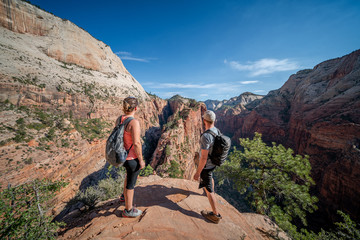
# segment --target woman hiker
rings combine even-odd
[[[117,119],[116,124],[122,123],[126,119],[129,117],[133,117],[134,119],[129,122],[124,132],[124,146],[129,152],[125,162],[123,166],[125,167],[126,171],[126,177],[124,183],[124,194],[120,197],[120,201],[125,201],[125,208],[122,214],[122,217],[136,217],[142,214],[142,211],[138,209],[133,206],[134,189],[136,181],[141,169],[145,168],[145,163],[143,159],[142,152],[142,147],[140,135],[141,131],[140,125],[139,121],[134,118],[135,112],[137,111],[138,104],[138,100],[134,97],[127,97],[123,102],[123,110],[125,114]]]

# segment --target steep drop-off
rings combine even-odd
[[[312,175],[316,183],[316,187],[320,201],[319,206],[330,215],[334,214],[337,209],[341,209],[351,214],[353,218],[358,219],[360,215],[360,102],[360,49],[350,54],[340,58],[329,60],[319,64],[312,69],[303,70],[291,76],[287,82],[279,89],[271,92],[258,102],[249,104],[248,110],[240,111],[228,110],[224,112],[217,111],[218,119],[218,126],[226,133],[232,136],[234,141],[238,143],[239,137],[252,137],[256,131],[263,134],[263,139],[268,142],[276,142],[292,148],[298,153],[309,155],[312,168]]]
[[[12,0],[0,2],[0,120],[0,183],[2,188],[21,184],[37,178],[63,179],[70,184],[58,195],[53,203],[53,214],[57,215],[67,201],[73,197],[79,190],[89,184],[94,173],[101,173],[106,170],[104,151],[105,141],[118,116],[122,114],[122,99],[130,95],[138,97],[140,104],[136,117],[141,122],[144,154],[147,163],[151,162],[158,173],[167,176],[167,170],[172,162],[175,175],[190,179],[194,171],[194,156],[198,146],[198,139],[202,129],[201,116],[204,106],[188,99],[175,98],[168,102],[155,96],[149,96],[123,65],[120,59],[113,53],[109,47],[69,21],[59,18],[24,1]]]
[[[139,185],[136,189],[135,198],[135,205],[144,212],[138,219],[122,218],[121,216],[124,206],[116,199],[101,203],[93,210],[86,213],[82,213],[77,210],[68,215],[64,220],[68,225],[60,232],[59,239],[179,239],[244,239],[249,240],[260,239],[277,239],[277,226],[268,218],[259,214],[247,213],[240,213],[232,206],[221,197],[217,195],[219,211],[222,213],[223,218],[219,224],[214,224],[206,220],[201,216],[200,211],[204,209],[209,209],[210,205],[207,198],[196,182],[187,180],[163,178],[156,176],[139,179]],[[289,239],[281,230],[278,235],[283,239]]]

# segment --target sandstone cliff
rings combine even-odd
[[[175,96],[168,101],[171,114],[166,123],[162,128],[162,133],[152,157],[151,166],[155,169],[158,174],[168,176],[170,167],[174,171],[180,171],[177,173],[173,173],[178,177],[183,177],[190,180],[195,173],[196,169],[195,163],[196,159],[196,155],[199,151],[200,147],[199,142],[203,127],[201,118],[203,113],[206,109],[205,105],[194,100],[183,98],[179,96]]]
[[[60,194],[54,204],[54,215],[62,207],[56,203],[63,204],[75,195],[83,179],[87,176],[103,168],[105,164],[104,153],[104,146],[106,138],[113,126],[117,117],[122,114],[122,99],[130,95],[137,96],[141,102],[136,117],[140,120],[143,137],[151,128],[159,128],[167,118],[166,107],[168,102],[155,97],[149,97],[142,87],[125,68],[120,60],[109,47],[69,21],[59,18],[23,1],[0,1],[0,120],[0,174],[1,178],[0,183],[2,188],[8,185],[17,185],[36,178],[50,178],[54,180],[64,179],[71,183]]]
[[[91,86],[98,89],[99,96],[106,97],[115,96],[119,97],[130,94],[143,98],[147,98],[147,94],[142,87],[125,68],[122,62],[111,50],[109,46],[94,38],[88,33],[69,21],[57,17],[21,0],[0,1],[0,42],[1,82],[12,83],[21,83],[25,82],[55,91],[60,89],[72,94],[81,92],[87,87]]]
[[[140,101],[139,110],[135,115],[140,122],[142,130],[144,156],[147,162],[151,162],[160,175],[168,176],[167,170],[173,163],[173,168],[178,177],[191,178],[195,170],[193,161],[195,153],[198,149],[198,140],[202,129],[201,114],[205,107],[189,99],[175,98],[168,102],[155,96],[148,96],[141,86],[124,67],[120,59],[112,52],[110,48],[67,20],[63,20],[23,1],[0,1],[0,103],[0,144],[0,183],[2,188],[8,185],[16,185],[38,178],[63,179],[70,183],[54,200],[53,214],[57,215],[67,201],[79,191],[80,186],[84,187],[91,175],[104,169],[105,163],[104,148],[106,138],[113,127],[117,117],[122,114],[122,99],[130,95],[137,96]]]
[[[238,106],[244,106],[254,101],[262,99],[265,96],[259,95],[258,95],[248,92],[246,92],[236,97],[234,97],[228,100],[219,101],[217,100],[207,100],[204,102],[206,105],[207,109],[215,111],[220,109],[233,108],[234,108]]]
[[[248,110],[233,112],[229,114],[218,112],[218,126],[226,133],[232,136],[235,143],[241,137],[252,137],[255,131],[262,133],[265,141],[269,142],[274,141],[294,149],[297,153],[309,155],[312,168],[312,173],[320,199],[321,210],[334,213],[335,209],[341,209],[349,213],[356,219],[360,216],[360,159],[360,74],[360,49],[343,57],[326,61],[316,66],[312,69],[303,70],[291,76],[284,86],[277,90],[271,92]]]
[[[145,178],[141,178],[135,193],[135,203],[139,209],[143,211],[142,215],[136,219],[122,218],[121,216],[124,206],[116,199],[101,203],[95,209],[85,213],[76,210],[65,217],[64,220],[68,226],[60,231],[59,239],[276,239],[276,225],[267,218],[261,215],[248,213],[240,213],[221,197],[217,195],[218,206],[223,218],[219,224],[214,224],[206,220],[201,216],[200,211],[206,209],[210,209],[210,205],[207,198],[202,191],[198,189],[198,183],[189,180],[171,179],[163,179],[157,176],[153,176]],[[284,239],[288,239],[284,233],[280,231],[279,236]]]

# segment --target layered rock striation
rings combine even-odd
[[[268,142],[277,142],[294,149],[296,153],[309,155],[312,168],[312,175],[316,183],[316,187],[323,211],[335,213],[338,208],[350,213],[355,219],[360,216],[360,164],[360,66],[360,49],[343,57],[326,61],[317,65],[312,69],[303,70],[291,76],[287,82],[279,89],[271,92],[258,102],[249,104],[249,109],[225,114],[218,113],[218,126],[226,133],[230,133],[236,143],[240,137],[252,137],[255,131],[262,133],[264,140]]]
[[[69,93],[75,94],[89,88],[99,88],[98,94],[103,97],[131,95],[138,96],[144,99],[149,98],[142,87],[125,68],[121,60],[112,51],[109,46],[93,37],[85,31],[69,21],[57,17],[21,0],[0,1],[0,42],[1,82],[20,83],[30,84],[53,90],[63,90]]]
[[[259,95],[258,95],[248,92],[246,92],[236,97],[234,97],[228,100],[219,101],[217,100],[207,100],[204,102],[206,105],[207,109],[211,110],[216,111],[220,109],[236,108],[237,107],[244,106],[254,101],[256,101],[261,99],[265,96]]]
[[[155,169],[158,174],[168,176],[170,168],[174,171],[179,171],[179,173],[173,173],[178,177],[183,177],[190,180],[196,171],[196,158],[200,148],[200,144],[199,144],[201,133],[203,132],[202,115],[206,108],[205,104],[196,101],[178,96],[175,96],[168,101],[168,105],[171,112],[166,124],[162,126],[161,135],[156,148],[153,154],[151,162],[151,166]]]

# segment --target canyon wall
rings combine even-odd
[[[129,95],[136,96],[140,103],[135,116],[140,122],[145,160],[153,166],[159,174],[166,176],[171,163],[176,164],[175,169],[179,177],[190,179],[195,171],[194,156],[199,147],[198,141],[202,130],[201,114],[206,106],[195,101],[179,97],[166,101],[154,96],[149,96],[126,69],[119,58],[113,53],[109,47],[69,21],[56,17],[22,0],[0,1],[0,120],[0,165],[1,187],[14,186],[30,181],[36,178],[62,179],[70,184],[54,199],[52,214],[57,215],[67,201],[73,197],[79,190],[106,172],[104,150],[106,138],[112,129],[118,116],[122,114],[122,100]]]
[[[276,142],[292,148],[298,153],[304,155],[309,155],[312,168],[312,175],[316,183],[316,189],[320,198],[319,205],[323,211],[334,213],[339,208],[349,213],[353,217],[359,219],[360,213],[360,150],[360,49],[350,54],[340,58],[329,60],[319,64],[312,69],[303,70],[291,76],[287,82],[279,89],[271,92],[258,102],[249,104],[243,111],[230,110],[233,112],[218,112],[218,127],[231,136],[237,144],[240,137],[252,137],[256,131],[262,133],[264,140],[268,142]]]
[[[175,96],[168,101],[172,114],[168,119],[167,123],[162,128],[162,133],[152,157],[151,164],[158,174],[168,176],[169,174],[169,168],[180,171],[178,177],[182,176],[187,179],[191,179],[195,173],[196,169],[197,154],[200,149],[200,137],[203,130],[202,115],[206,109],[205,104],[196,102],[196,101],[180,97],[181,96]],[[173,166],[175,163],[178,167]]]

